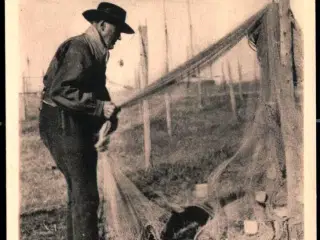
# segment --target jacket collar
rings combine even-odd
[[[87,36],[89,41],[88,41],[91,48],[96,58],[100,60],[105,59],[105,61],[107,61],[109,57],[109,52],[99,33],[96,28],[92,25],[83,33]]]

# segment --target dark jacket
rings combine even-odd
[[[103,116],[103,107],[104,101],[110,101],[110,96],[105,86],[106,82],[106,78],[105,74],[106,68],[106,60],[107,50],[105,54],[101,49],[102,42],[96,30],[90,27],[86,33],[73,37],[67,40],[60,45],[51,62],[43,81],[44,85],[44,94],[43,98],[48,101],[53,101],[57,106],[69,111],[87,115],[98,116]]]

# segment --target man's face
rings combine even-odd
[[[108,49],[113,49],[115,44],[118,41],[116,40],[121,40],[121,33],[119,29],[119,28],[112,24],[102,21],[100,23],[99,21],[97,28],[106,45]]]

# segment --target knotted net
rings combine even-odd
[[[227,131],[238,126],[246,126],[244,132],[241,143],[237,151],[220,156],[215,155],[209,156],[212,160],[207,167],[209,172],[214,167],[214,171],[207,175],[203,172],[202,181],[208,182],[209,202],[214,202],[218,199],[227,197],[232,193],[261,188],[261,178],[267,175],[271,165],[275,164],[276,176],[279,180],[270,191],[281,184],[284,165],[284,149],[282,136],[278,103],[274,78],[267,56],[268,52],[266,46],[271,43],[266,35],[268,24],[265,23],[265,15],[270,9],[270,5],[268,5],[246,21],[229,34],[165,76],[137,93],[119,105],[123,108],[128,108],[133,106],[143,99],[172,85],[189,76],[197,69],[212,63],[233,47],[244,37],[248,35],[249,43],[257,49],[261,70],[260,98],[240,99],[241,104],[234,107],[243,109],[244,113],[236,112],[230,124],[226,124],[216,129],[220,136],[227,135]],[[103,208],[106,231],[106,239],[123,240],[139,240],[164,239],[162,233],[166,230],[168,221],[174,212],[180,212],[182,207],[181,201],[176,208],[169,204],[160,204],[145,195],[146,191],[141,191],[141,185],[137,186],[124,170],[126,166],[110,154],[104,152],[99,154],[103,167]],[[230,100],[224,94],[216,93],[214,104],[211,108],[229,105]],[[153,188],[164,184],[159,180],[150,181]],[[212,216],[217,214],[214,204]],[[213,232],[207,239],[213,236],[217,236],[217,232]],[[140,144],[136,138],[132,144]],[[136,174],[152,174],[148,172],[140,172]],[[189,181],[183,172],[180,178],[185,178]],[[224,90],[225,86],[221,85],[219,91]],[[223,159],[218,163],[216,158]],[[177,237],[173,239],[189,239]],[[228,141],[232,142],[232,135]],[[169,170],[165,169],[167,176]],[[238,97],[233,99],[239,101]],[[198,181],[193,181],[194,185]],[[179,230],[184,230],[184,226]],[[193,235],[189,238],[193,240]]]

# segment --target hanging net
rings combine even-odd
[[[272,212],[274,205],[286,205],[283,195],[286,189],[285,147],[281,127],[283,122],[276,82],[279,75],[273,70],[278,68],[272,59],[279,58],[271,44],[277,44],[277,35],[272,38],[267,34],[274,19],[275,3],[267,6],[246,21],[229,34],[165,76],[134,94],[120,105],[122,109],[119,130],[110,136],[111,140],[107,151],[99,153],[100,163],[100,189],[102,193],[102,215],[105,239],[124,240],[226,239],[243,239],[243,232],[236,229],[244,227],[236,224],[238,220],[253,219],[263,222],[257,235],[251,239],[272,239],[276,234],[281,235],[281,230],[275,232],[267,219],[274,221],[278,219]],[[203,69],[211,65],[246,37],[252,49],[256,52],[260,69],[260,78],[257,73],[247,77],[241,70],[241,63],[238,62],[239,82],[235,82],[230,62],[222,66],[222,75],[219,85],[213,81],[203,82],[203,106],[200,110],[196,102],[197,85],[191,83],[188,88],[185,79],[190,77],[198,68]],[[144,168],[142,108],[140,100],[147,100],[149,105],[152,149],[151,155],[152,167],[148,169]],[[266,191],[269,196],[266,213],[261,214],[249,204],[251,192]],[[302,138],[301,95],[297,94],[294,99],[294,109],[298,134],[295,143],[300,152],[302,148]],[[301,51],[294,47],[295,54],[293,66],[296,72],[296,80],[294,84],[294,93],[301,91],[302,81]],[[172,136],[168,136],[164,98],[164,92],[170,93],[172,125]],[[293,39],[300,41],[299,32],[296,27],[293,31]],[[283,221],[279,221],[280,229],[284,229]],[[232,210],[230,203],[236,204],[237,208]],[[301,44],[296,42],[294,46]]]

